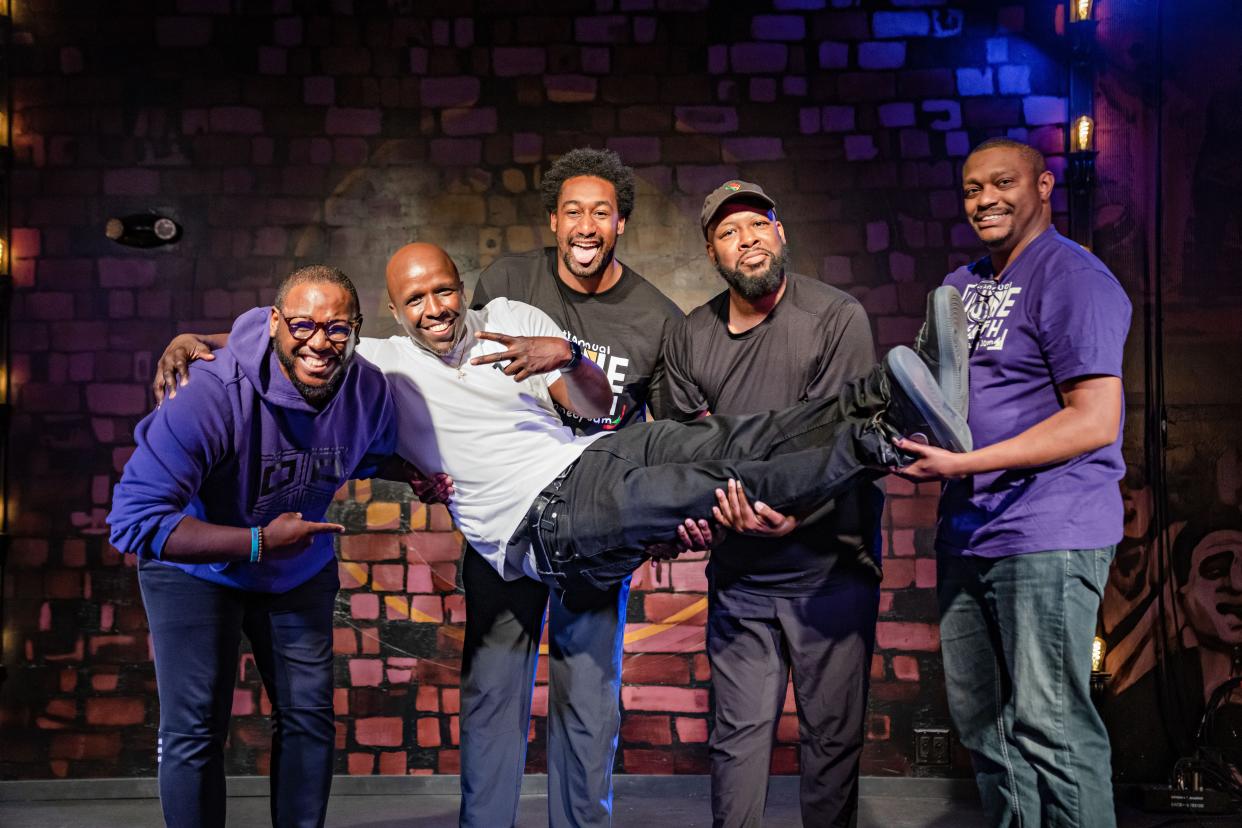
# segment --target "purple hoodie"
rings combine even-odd
[[[309,405],[283,374],[269,336],[269,307],[249,310],[235,321],[227,347],[217,352],[215,361],[195,363],[192,381],[139,423],[135,433],[137,446],[115,488],[109,521],[111,543],[122,551],[158,560],[168,537],[186,514],[214,524],[243,527],[262,526],[284,512],[301,511],[305,520],[321,521],[336,491],[346,480],[373,476],[380,462],[395,451],[396,420],[388,384],[378,369],[357,356],[350,363],[337,393],[321,412]],[[218,584],[254,591],[280,593],[304,583],[335,557],[332,535],[318,535],[309,549],[291,559],[207,564],[164,563]]]

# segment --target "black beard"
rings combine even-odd
[[[772,294],[779,290],[784,280],[784,272],[787,261],[787,245],[783,245],[780,250],[773,255],[768,268],[764,271],[753,276],[746,275],[739,269],[729,269],[717,262],[715,268],[728,285],[749,302]]]
[[[583,272],[582,268],[568,251],[562,252],[561,257],[567,270],[577,278],[582,279],[592,279],[600,277],[607,269],[614,259],[615,246],[604,251],[600,258],[598,266],[591,272]]]
[[[318,410],[322,410],[336,394],[344,378],[347,360],[342,358],[339,368],[324,385],[312,386],[304,383],[297,379],[294,353],[284,351],[277,342],[273,339],[273,347],[280,362],[283,366],[290,381],[298,392],[308,403]]]

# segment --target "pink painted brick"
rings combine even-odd
[[[381,129],[382,114],[380,109],[348,108],[328,108],[325,120],[325,131],[330,134],[339,135],[375,135],[380,133]]]
[[[497,47],[492,50],[492,67],[495,74],[500,77],[511,77],[525,75],[535,75],[542,74],[546,67],[546,53],[544,49],[531,47]]]
[[[372,592],[362,592],[350,595],[350,616],[356,619],[374,620],[379,618],[379,597]]]
[[[404,720],[400,717],[369,717],[356,719],[354,723],[355,740],[362,745],[385,747],[397,747],[403,744],[403,724]]]
[[[622,704],[626,710],[634,710],[691,713],[705,713],[708,709],[708,692],[703,689],[659,686],[628,686],[622,688],[621,695]]]
[[[918,682],[920,675],[918,661],[915,657],[903,655],[895,655],[892,660],[893,673],[896,678],[901,681]]]
[[[899,559],[895,558],[884,562],[883,569],[883,580],[881,586],[886,589],[899,589],[909,587],[914,581],[914,560],[909,558]]]
[[[237,716],[246,716],[254,714],[256,710],[254,695],[253,691],[242,689],[235,689],[233,693],[232,715]]]
[[[156,195],[159,191],[159,172],[154,170],[130,168],[115,170],[105,171],[103,181],[105,194],[112,195]]]
[[[472,106],[477,102],[480,92],[480,82],[478,78],[470,76],[452,76],[448,77],[424,78],[420,83],[420,100],[424,107],[446,108]]]
[[[403,589],[405,571],[403,566],[399,564],[375,564],[372,568],[372,589],[379,591],[399,591]]]
[[[912,557],[916,554],[915,535],[915,530],[911,529],[894,529],[891,533],[891,542],[889,552],[890,556],[903,557]]]
[[[349,663],[350,685],[355,686],[379,686],[383,680],[383,661],[379,659],[350,659]]]
[[[678,740],[684,744],[701,744],[707,742],[707,719],[699,718],[677,717],[674,722]]]
[[[877,623],[876,642],[880,649],[933,652],[939,648],[939,629],[937,625],[929,623],[882,621]]]
[[[409,600],[411,612],[411,617],[415,615],[415,611],[431,618],[433,623],[443,623],[444,619],[442,600],[436,595],[410,595]]]
[[[937,567],[935,558],[918,558],[915,562],[915,586],[919,588],[934,588],[937,583]]]
[[[41,243],[40,230],[36,228],[13,228],[10,232],[11,258],[23,258],[39,256],[41,249]]]
[[[406,592],[411,593],[430,593],[434,591],[431,567],[427,565],[412,565],[407,566]]]

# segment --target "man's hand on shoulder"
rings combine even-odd
[[[180,334],[172,339],[157,362],[157,367],[152,386],[157,408],[161,405],[166,395],[170,399],[176,396],[177,388],[189,384],[189,363],[196,360],[211,361],[215,359],[213,350],[224,346],[218,335]]]

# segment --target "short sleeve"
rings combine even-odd
[[[687,317],[672,323],[663,344],[662,353],[663,369],[659,394],[664,411],[670,418],[684,421],[692,419],[709,410],[709,405],[703,391],[693,377],[692,362],[690,319]]]
[[[864,307],[856,301],[845,301],[836,308],[834,324],[824,325],[825,339],[820,349],[820,360],[816,374],[808,384],[802,399],[810,399],[837,395],[846,382],[866,374],[875,363],[875,349],[870,325]]]
[[[1106,271],[1087,268],[1054,273],[1041,289],[1037,324],[1040,346],[1048,362],[1054,381],[1059,384],[1081,377],[1093,375],[1121,376],[1125,342],[1131,319],[1131,303],[1119,283]]]

